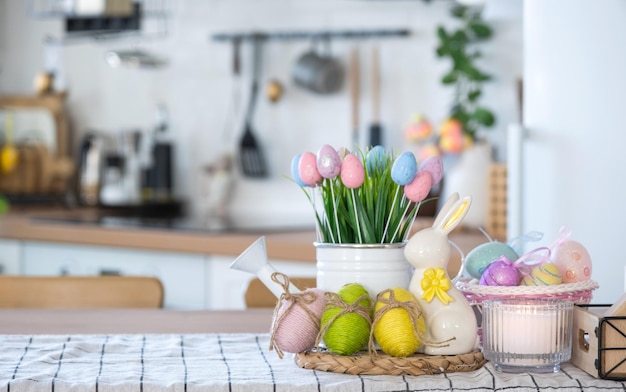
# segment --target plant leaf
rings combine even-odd
[[[493,113],[489,110],[484,108],[478,107],[472,114],[472,118],[482,125],[489,127],[493,125],[495,122],[495,117]]]
[[[492,36],[492,31],[490,27],[486,24],[482,22],[475,21],[471,21],[469,25],[470,30],[473,32],[478,39],[486,39]]]

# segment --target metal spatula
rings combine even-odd
[[[266,177],[268,174],[266,163],[260,146],[253,132],[252,121],[258,93],[258,89],[260,66],[261,38],[255,37],[252,40],[253,51],[252,82],[249,104],[246,116],[243,135],[240,141],[240,161],[242,170],[244,175],[250,177]]]

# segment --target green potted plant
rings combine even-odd
[[[454,87],[454,94],[449,113],[449,120],[456,121],[465,139],[463,144],[451,143],[445,139],[453,136],[450,130],[455,124],[451,123],[443,124],[440,134],[439,146],[445,152],[461,152],[468,142],[476,141],[479,129],[483,127],[489,128],[495,124],[495,116],[493,112],[481,104],[482,91],[483,83],[490,81],[492,76],[478,66],[477,61],[482,55],[477,44],[484,42],[493,36],[492,29],[483,20],[481,14],[482,9],[459,5],[452,8],[451,15],[462,23],[455,29],[447,29],[441,25],[437,27],[437,35],[439,42],[436,51],[437,57],[450,59],[450,68],[441,79],[443,85]]]
[[[346,283],[361,282],[372,295],[392,287],[409,287],[409,266],[404,257],[403,248],[420,205],[424,202],[432,186],[441,180],[443,169],[440,157],[432,157],[419,163],[411,151],[397,155],[378,146],[363,152],[338,151],[328,145],[324,145],[317,154],[307,152],[294,156],[291,169],[292,178],[304,191],[313,208],[318,233],[316,242],[318,287],[335,293]]]

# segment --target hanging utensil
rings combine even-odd
[[[266,177],[268,173],[265,160],[260,146],[253,132],[252,125],[253,116],[259,89],[259,80],[261,56],[261,46],[262,42],[260,37],[252,37],[253,56],[252,73],[252,82],[249,103],[245,120],[244,133],[240,141],[240,161],[242,170],[244,175],[250,177]]]
[[[369,146],[372,147],[378,145],[382,145],[382,136],[383,130],[380,121],[380,79],[379,56],[378,47],[374,46],[372,50],[372,72],[371,76],[372,90],[372,122],[369,128]]]
[[[351,115],[352,123],[352,140],[353,148],[358,148],[359,142],[359,98],[360,90],[359,92],[360,84],[359,59],[359,50],[356,46],[351,53],[350,66],[350,90],[352,117]]]

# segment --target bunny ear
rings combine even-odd
[[[433,226],[433,227],[437,227],[441,225],[442,221],[448,214],[451,210],[454,203],[456,203],[459,199],[459,194],[455,192],[449,197],[441,208],[437,216],[434,221]]]
[[[457,200],[441,221],[437,227],[445,232],[446,234],[450,232],[460,223],[467,213],[471,204],[471,197],[466,195],[463,199]]]

